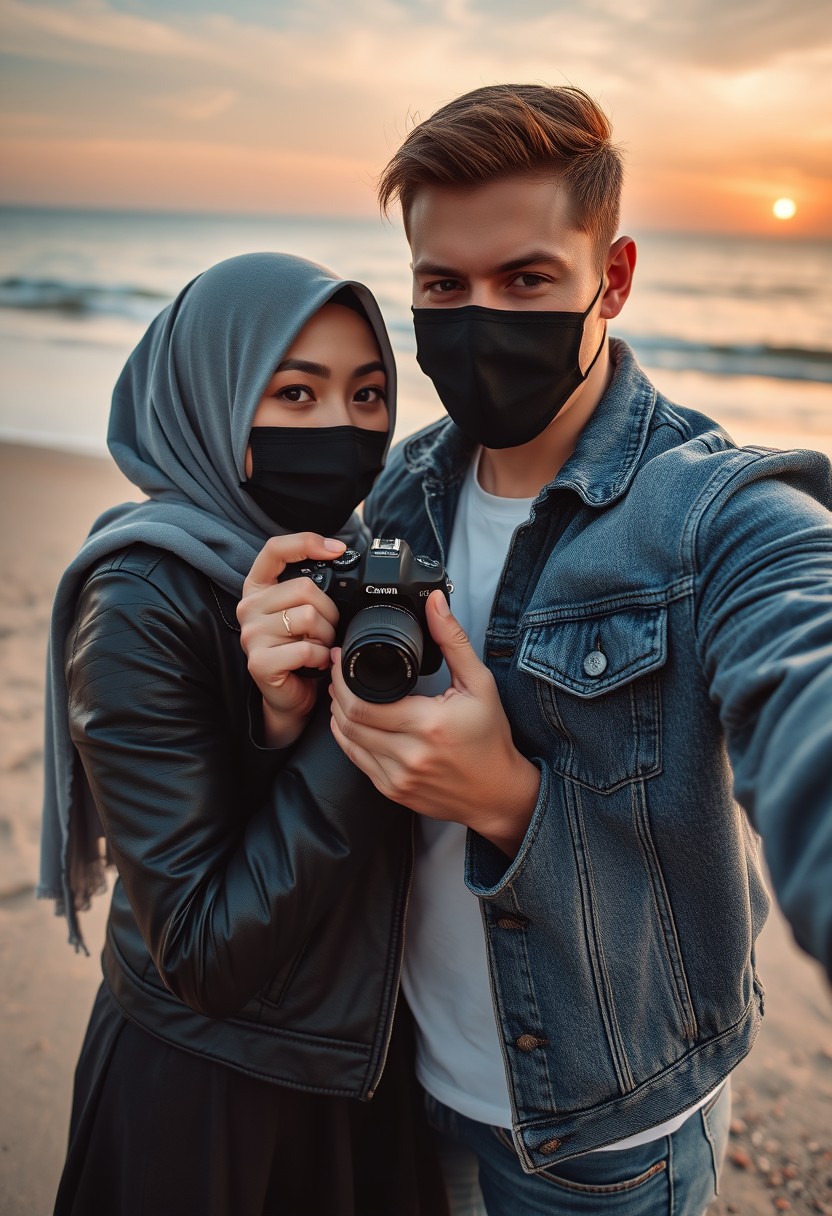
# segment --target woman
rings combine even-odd
[[[275,583],[286,561],[333,558],[360,534],[354,511],[384,461],[394,422],[395,365],[377,305],[368,290],[298,258],[260,253],[229,260],[196,278],[154,322],[128,361],[114,392],[108,446],[121,469],[149,498],[102,515],[59,586],[53,617],[47,714],[47,774],[40,895],[57,898],[79,947],[78,911],[102,885],[99,835],[118,869],[102,959],[104,974],[76,1074],[69,1152],[56,1203],[56,1213],[363,1216],[442,1212],[444,1205],[411,1108],[406,1026],[393,1023],[410,831],[406,816],[385,802],[332,741],[320,683],[293,674],[300,667],[327,669],[338,611],[309,578]]]

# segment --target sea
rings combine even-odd
[[[375,219],[226,216],[7,208],[0,211],[0,439],[97,454],[105,453],[110,394],[123,363],[151,319],[194,275],[223,258],[249,251],[281,250],[305,256],[368,284],[378,299],[390,331],[401,375],[397,435],[401,438],[442,414],[442,407],[416,363],[410,311],[409,252],[400,225]],[[715,417],[742,442],[832,449],[832,240],[795,240],[633,232],[640,250],[633,294],[610,331],[628,341],[653,382],[672,400]]]

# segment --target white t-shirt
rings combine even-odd
[[[409,906],[402,983],[417,1025],[417,1076],[426,1090],[445,1105],[474,1120],[506,1128],[512,1126],[511,1109],[489,980],[484,928],[478,899],[464,885],[465,826],[418,816],[417,821],[415,867]],[[463,483],[447,557],[447,569],[454,586],[452,611],[467,633],[475,651],[482,656],[492,603],[515,529],[527,520],[533,499],[504,499],[484,492],[476,477],[477,455]],[[670,1121],[611,1145],[607,1149],[629,1148],[673,1133],[709,1096]],[[436,674],[419,680],[417,694],[440,695],[450,684],[445,664]]]

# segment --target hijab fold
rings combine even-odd
[[[45,773],[38,897],[56,900],[56,913],[67,916],[70,944],[85,950],[76,913],[88,907],[92,896],[105,888],[100,823],[69,729],[64,654],[80,591],[93,568],[106,556],[141,541],[174,554],[238,598],[245,578],[267,537],[287,531],[277,527],[244,490],[246,450],[254,414],[267,385],[297,334],[316,311],[335,297],[366,315],[375,335],[386,371],[389,422],[387,452],[395,423],[395,366],[389,340],[375,299],[363,284],[341,280],[322,266],[286,254],[260,253],[228,259],[193,280],[155,319],[125,365],[113,393],[107,444],[119,468],[147,497],[147,501],[120,504],[101,515],[59,583],[53,608],[48,650],[45,717]],[[361,522],[354,514],[338,536],[350,544],[361,536]]]

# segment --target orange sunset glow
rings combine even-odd
[[[825,5],[808,0],[762,13],[748,0],[729,6],[694,0],[671,12],[656,0],[604,0],[592,8],[530,0],[505,9],[495,0],[444,0],[425,6],[401,0],[361,0],[348,6],[327,0],[308,6],[249,0],[233,5],[206,0],[35,0],[1,0],[6,67],[0,154],[4,167],[0,203],[226,212],[357,215],[374,213],[372,182],[410,124],[458,92],[492,81],[519,80],[579,84],[598,98],[610,114],[629,166],[625,221],[644,228],[818,237],[832,232],[832,162],[828,116],[832,110],[832,25]],[[796,204],[789,218],[772,207],[784,198]]]

